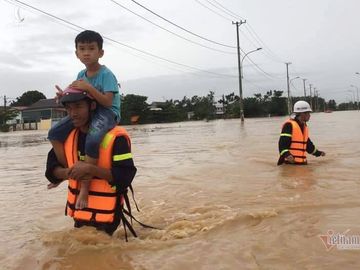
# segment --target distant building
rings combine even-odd
[[[63,107],[63,106],[55,102],[55,99],[41,99],[30,106],[22,110],[22,120],[24,123],[33,122],[39,122],[42,120],[46,120],[50,119],[55,122],[62,118],[62,117],[66,116],[66,111]]]
[[[215,114],[218,116],[220,116],[224,114],[224,105],[221,103],[216,102],[214,105],[216,109]]]
[[[150,111],[160,111],[162,110],[162,106],[163,108],[166,104],[166,102],[153,102],[148,106],[150,107],[148,107]]]
[[[18,130],[41,129],[46,130],[50,129],[53,125],[66,115],[66,110],[60,105],[55,102],[55,99],[42,99],[27,107],[6,107],[10,110],[16,110],[20,113],[13,119],[6,121],[12,131]]]
[[[191,112],[187,112],[187,116],[188,120],[192,120],[195,114],[193,111],[189,111]]]

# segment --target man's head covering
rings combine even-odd
[[[69,87],[64,90],[63,95],[60,100],[61,103],[64,107],[66,103],[76,102],[85,99],[89,99],[93,100],[93,97],[89,95],[86,91]]]

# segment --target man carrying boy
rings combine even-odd
[[[134,235],[137,236],[129,223],[125,218],[123,210],[124,198],[126,203],[128,201],[126,193],[136,173],[136,168],[134,165],[131,152],[131,144],[130,139],[125,129],[118,126],[107,132],[99,147],[100,154],[98,164],[93,164],[81,161],[85,154],[86,142],[89,137],[93,113],[96,109],[97,104],[86,92],[70,88],[64,90],[64,95],[60,100],[67,111],[68,116],[74,127],[66,138],[64,143],[65,155],[67,166],[63,166],[57,158],[53,149],[48,154],[45,177],[50,181],[49,188],[56,186],[64,180],[69,179],[68,194],[66,206],[66,215],[73,217],[75,227],[92,226],[111,235],[122,221],[124,226],[127,226]],[[88,207],[81,209],[77,209],[75,205],[78,196],[82,185],[90,182],[88,198]],[[127,205],[129,211],[131,208]]]
[[[98,104],[92,115],[85,146],[85,163],[96,165],[99,157],[99,145],[105,134],[111,129],[116,126],[120,119],[120,99],[117,79],[111,71],[105,66],[100,64],[99,60],[104,54],[102,36],[96,32],[87,30],[77,35],[75,40],[76,54],[77,58],[87,67],[79,73],[76,80],[70,84],[70,88],[80,89],[90,95]],[[54,150],[58,160],[65,167],[68,165],[65,157],[64,146],[65,140],[73,129],[76,119],[71,120],[68,115],[58,123],[49,131],[48,138],[52,144]],[[86,181],[81,186],[80,194],[77,197],[75,208],[82,209],[87,207],[88,187],[90,182]],[[60,99],[64,92],[57,86],[58,91],[57,95]]]

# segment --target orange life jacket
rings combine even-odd
[[[111,187],[107,180],[103,179],[92,179],[89,187],[88,204],[88,208],[80,209],[75,209],[75,203],[80,190],[81,181],[77,181],[73,179],[69,179],[68,184],[68,191],[66,211],[66,215],[70,216],[77,220],[89,221],[97,223],[111,223],[114,221],[114,217],[116,210],[122,207],[123,201],[123,196],[117,195],[115,187]],[[103,168],[110,169],[112,164],[112,155],[113,145],[117,136],[124,136],[127,140],[130,147],[130,139],[125,129],[121,127],[117,126],[105,135],[101,143],[99,153],[98,166]],[[70,134],[64,144],[67,162],[69,167],[72,167],[78,160],[78,138],[79,130],[75,128]]]
[[[285,122],[286,123],[290,123],[292,126],[292,132],[290,149],[289,150],[291,154],[294,158],[296,164],[307,164],[306,153],[307,142],[308,140],[309,135],[308,128],[306,124],[304,124],[303,131],[299,125],[295,120],[290,119]]]

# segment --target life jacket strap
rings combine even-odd
[[[127,228],[128,228],[134,237],[137,237],[137,235],[131,224],[130,224],[124,215],[124,209],[121,205],[120,213],[120,217],[122,221],[125,234],[125,238],[126,242],[128,242],[127,233],[126,227]]]
[[[130,213],[125,209],[123,209],[124,214],[128,215],[130,217],[135,220],[138,224],[145,228],[147,228],[159,230],[163,230],[163,229],[153,226],[145,224],[139,221]]]
[[[115,192],[114,193],[104,192],[92,191],[90,190],[88,194],[91,195],[95,196],[110,197],[115,197],[117,196]],[[69,186],[68,187],[69,190],[72,194],[77,195],[80,193],[79,189],[73,188]]]
[[[137,211],[140,212],[138,205],[135,199],[134,191],[132,186],[131,183],[129,187],[132,194],[132,197],[136,207]]]

